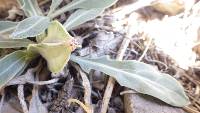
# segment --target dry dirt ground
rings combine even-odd
[[[170,6],[154,5],[144,6],[135,4],[135,0],[119,0],[115,5],[108,9],[101,15],[95,19],[81,25],[69,33],[77,39],[82,46],[82,48],[76,50],[72,53],[81,56],[89,56],[92,58],[105,55],[110,55],[113,59],[119,54],[119,50],[125,40],[128,42],[128,46],[125,50],[123,57],[124,60],[138,60],[150,64],[162,72],[170,74],[179,81],[184,87],[186,92],[190,99],[191,103],[189,106],[182,108],[174,108],[150,96],[138,94],[133,91],[123,87],[116,83],[108,106],[108,113],[182,113],[186,112],[191,113],[200,113],[200,61],[199,63],[200,48],[199,44],[200,34],[199,30],[200,24],[200,2],[196,1],[193,3],[187,2],[188,5],[185,11],[182,10],[183,6],[173,6],[173,10],[168,9]],[[31,83],[33,84],[28,83],[24,85],[14,85],[5,88],[1,93],[1,111],[4,113],[21,113],[26,111],[28,105],[32,113],[37,106],[32,105],[31,101],[37,102],[41,100],[38,104],[44,108],[42,112],[59,113],[82,113],[93,107],[94,113],[99,113],[103,99],[104,94],[107,84],[108,78],[109,77],[98,71],[92,71],[89,75],[85,75],[77,65],[70,61],[63,71],[56,75],[51,74],[48,70],[45,62],[41,57],[32,62],[23,75],[16,79],[27,81],[32,79],[30,75],[40,75],[38,79],[44,82]],[[25,18],[23,12],[14,0],[0,0],[0,16],[1,20],[7,20],[18,21]],[[40,6],[44,12],[49,11],[50,0],[39,0]],[[132,12],[128,17],[125,12],[121,12],[131,5],[132,5],[138,10]],[[60,22],[64,22],[67,18],[69,14],[65,13],[57,18]],[[90,99],[91,96],[91,103],[86,103],[82,105],[86,99]],[[64,0],[61,6],[67,4],[70,0]],[[11,50],[5,50],[0,54],[4,54]],[[44,83],[50,79],[50,83]],[[87,104],[93,104],[89,106],[84,106]],[[92,90],[87,90],[90,86]],[[69,100],[74,103],[69,104]],[[87,94],[87,92],[91,92],[91,94]],[[16,83],[9,83],[12,84],[18,84]],[[34,100],[30,99],[34,97]]]

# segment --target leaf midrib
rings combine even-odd
[[[18,43],[23,44],[35,44],[33,43],[35,42],[27,41],[22,40],[24,41],[16,40],[1,40],[0,38],[0,43],[15,43],[20,44]],[[0,46],[1,46],[1,45],[0,44]]]
[[[80,10],[84,11],[85,10],[85,12],[80,14],[80,15],[76,16],[76,18],[73,19],[71,19],[71,21],[67,21],[66,24],[64,24],[65,28],[68,28],[68,27],[70,28],[72,28],[72,27],[69,27],[71,25],[81,17],[88,14],[90,11],[95,11],[95,9],[89,9],[90,10],[80,9]],[[100,8],[99,8],[100,9]],[[75,12],[76,13],[76,12]],[[74,27],[74,26],[73,27]]]
[[[7,68],[3,71],[0,73],[1,76],[3,74],[10,69],[10,67],[11,67],[16,64],[24,58],[27,56],[24,56],[20,58],[10,65],[7,67],[9,68]]]
[[[30,5],[32,10],[33,10],[35,16],[36,14],[37,16],[37,13],[35,9],[32,4],[33,4],[31,0],[28,0],[28,1]]]
[[[39,23],[45,19],[48,19],[45,17],[41,17],[36,23],[29,27],[25,29],[24,29],[20,32],[18,31],[15,35],[17,38],[17,34],[18,35],[25,32],[29,31],[34,27],[38,25]]]
[[[155,83],[157,87],[157,85],[160,87],[165,89],[169,92],[170,92],[179,96],[179,94],[175,93],[177,92],[172,91],[167,88],[166,88],[163,86],[159,84],[157,84],[150,80],[144,77],[140,76],[136,75],[138,74],[133,74],[137,76],[135,77],[138,77],[141,81],[143,79],[151,83],[152,84],[154,85],[150,85],[154,87]],[[110,66],[105,65],[98,62],[94,62],[97,63],[99,64],[97,65],[101,65],[98,67],[110,68],[116,72],[116,71],[120,71],[120,73],[127,73],[125,74],[129,76],[132,74],[128,74],[130,73],[124,71],[120,69],[116,69]],[[83,59],[77,58],[80,59],[76,61],[80,61],[80,60],[85,64],[89,63],[88,62],[92,65],[93,65],[93,66],[98,64],[93,64],[91,61]],[[90,67],[90,70],[93,69],[91,65]],[[162,90],[158,89],[159,91],[164,92]],[[143,91],[142,93],[144,93]],[[172,101],[174,101],[173,99]]]

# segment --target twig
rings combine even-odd
[[[17,77],[13,79],[6,84],[6,86],[14,85],[18,85],[21,84],[22,85],[27,83],[35,85],[45,85],[52,84],[58,81],[60,79],[58,78],[57,78],[45,81],[35,81],[34,78],[34,71],[35,73],[34,69],[29,69],[25,74]]]
[[[27,81],[27,83],[30,83],[36,85],[45,85],[52,84],[58,81],[59,79],[60,78],[57,78],[53,79],[45,81]]]
[[[87,113],[92,113],[85,104],[84,104],[80,101],[76,99],[68,99],[68,103],[71,104],[72,103],[76,103],[82,107],[86,112]]]
[[[160,64],[163,66],[164,66],[164,70],[166,70],[170,67],[168,67],[166,63],[165,65],[165,63],[158,60],[153,60],[146,58],[144,59],[148,61],[148,62]]]
[[[78,65],[74,64],[74,66],[80,74],[81,78],[82,76],[83,84],[82,82],[85,91],[84,92],[84,99],[85,105],[88,109],[90,112],[91,113],[93,113],[93,109],[91,101],[91,91],[92,93],[90,83],[87,77],[87,76]]]
[[[147,52],[151,44],[152,40],[152,38],[150,38],[148,43],[143,53],[138,60],[139,61],[141,61],[143,59]]]
[[[18,85],[17,92],[18,90],[18,97],[20,101],[20,103],[22,107],[22,109],[24,113],[28,113],[28,109],[27,105],[25,101],[24,94],[24,86],[22,85]]]
[[[43,0],[37,4],[39,4],[39,6],[41,6],[47,3],[48,2],[50,1],[48,0]]]
[[[126,90],[121,92],[120,91],[120,95],[131,94],[132,94],[139,93],[133,90]]]
[[[184,110],[190,113],[199,113],[199,112],[187,106],[182,108],[184,109]]]

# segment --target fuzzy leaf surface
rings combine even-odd
[[[52,1],[49,12],[48,11],[48,15],[52,14],[61,3],[63,0],[52,0]]]
[[[0,48],[15,48],[22,47],[26,47],[30,44],[34,44],[35,43],[27,39],[10,39],[0,38]]]
[[[68,9],[68,11],[74,9],[80,9],[78,8],[83,9],[87,9],[100,8],[104,8],[104,9],[109,7],[116,3],[118,0],[74,0],[68,4],[63,8]]]
[[[103,14],[104,9],[102,8],[95,8],[93,9],[88,9],[90,10],[83,9],[79,9],[70,15],[70,16],[64,24],[64,25],[67,30],[71,30],[72,28],[77,27],[77,26],[86,22],[95,18],[101,14],[102,12]]]
[[[41,9],[39,7],[37,0],[18,0],[18,2],[21,6],[21,7],[24,11],[27,17],[28,15],[28,17],[40,15],[42,16],[43,15]]]
[[[27,18],[22,21],[17,25],[16,29],[11,35],[12,38],[16,39],[20,39],[30,37],[34,37],[44,32],[45,30],[46,29],[47,29],[50,23],[50,19],[48,17],[38,16],[33,16],[28,18]]]
[[[85,9],[87,10],[94,9],[98,8],[96,9],[100,8],[104,9],[109,7],[116,3],[118,0],[74,0],[68,4],[60,9],[56,11],[49,16],[52,18],[53,18],[61,14],[62,13],[67,12],[65,11],[69,11],[75,9]]]
[[[136,61],[132,60],[120,61],[112,60],[107,57],[102,57],[95,59],[83,58],[76,56],[72,55],[70,59],[75,62],[78,63],[85,72],[89,73],[92,69],[100,71],[115,78],[120,85],[133,89],[140,93],[147,94],[157,98],[169,104],[174,106],[181,107],[185,106],[189,104],[189,100],[185,93],[183,88],[178,81],[169,75],[167,74],[160,73],[152,67],[150,65]]]
[[[0,89],[9,81],[16,76],[20,74],[20,72],[24,72],[23,71],[27,65],[29,61],[30,60],[27,60],[26,56],[26,52],[19,50],[7,55],[4,57],[0,59]]]
[[[8,32],[12,30],[14,30],[18,23],[19,22],[5,21],[0,21],[0,34],[2,34],[6,32]]]

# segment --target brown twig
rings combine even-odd
[[[138,60],[139,61],[141,61],[143,59],[147,52],[151,44],[152,40],[152,38],[150,38],[146,47],[142,54]]]
[[[86,113],[94,113],[89,110],[91,109],[88,109],[88,108],[85,104],[80,101],[76,99],[69,99],[67,100],[69,104],[74,103],[78,104],[78,105],[84,109]]]
[[[199,113],[199,112],[187,106],[182,108],[184,109],[184,110],[190,113]]]
[[[84,102],[86,103],[84,103],[87,108],[89,113],[93,113],[93,109],[91,101],[91,91],[92,93],[90,83],[87,77],[87,76],[78,65],[75,64],[73,65],[79,73],[82,78],[83,82],[83,84],[82,82],[85,91],[84,92]]]

